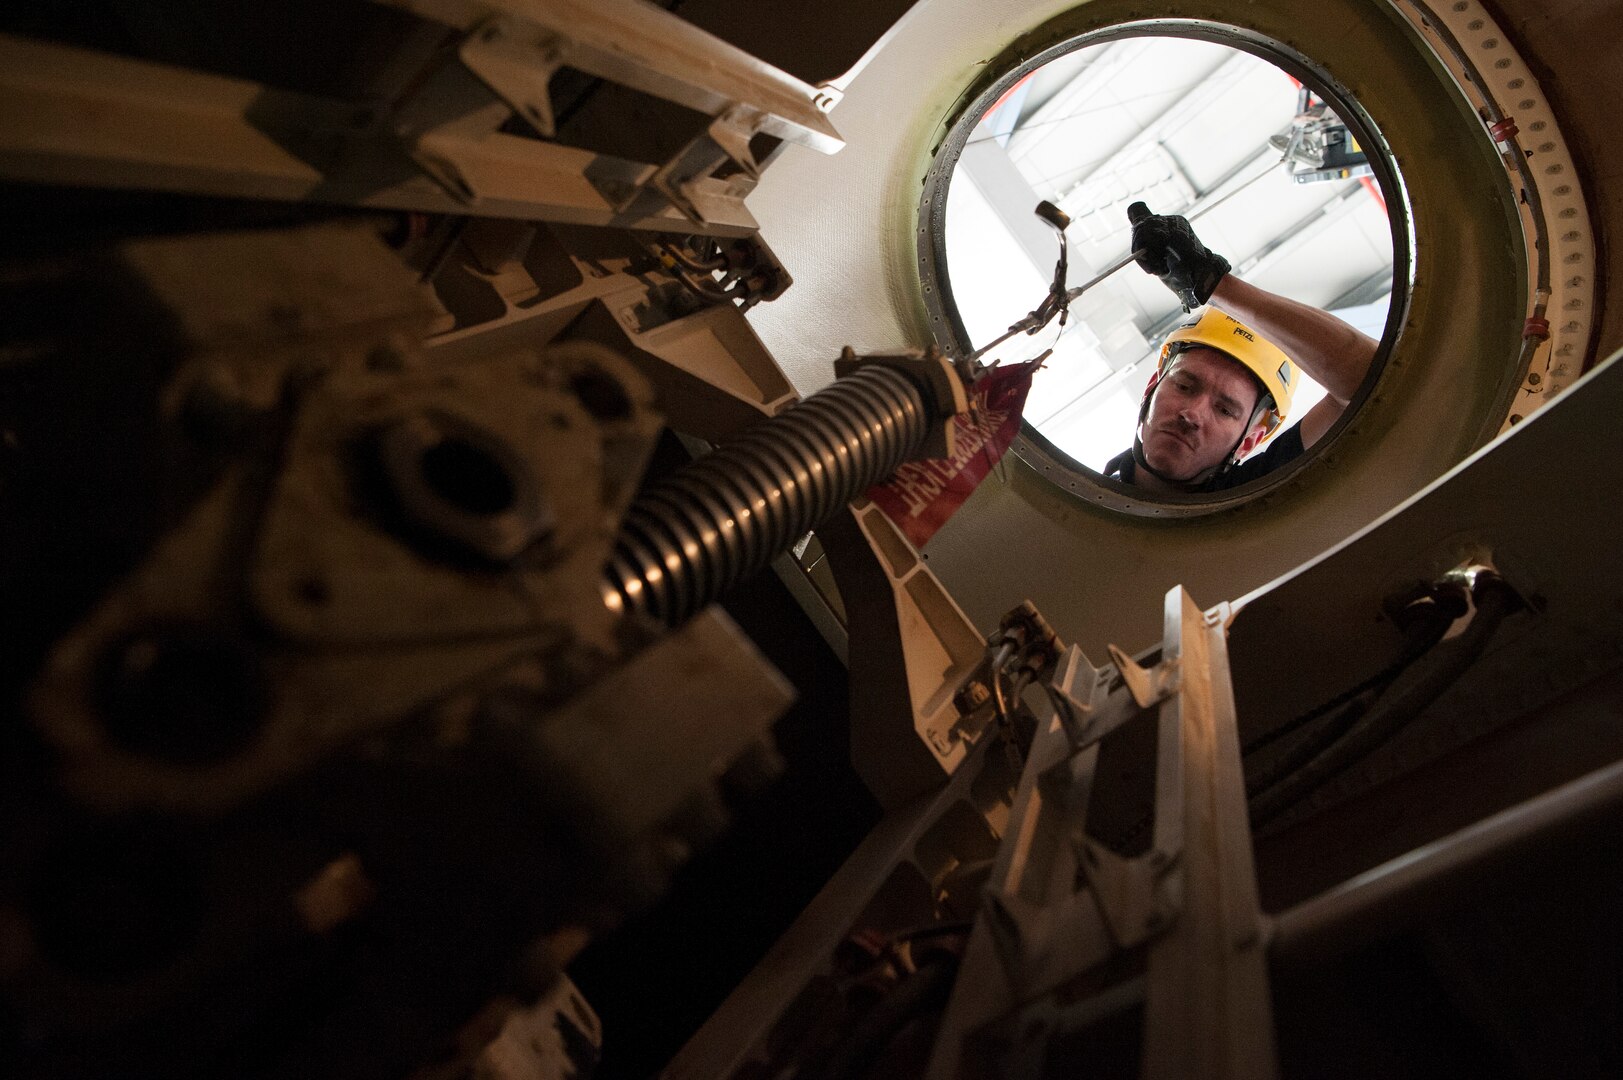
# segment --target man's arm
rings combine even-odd
[[[1300,433],[1304,447],[1310,447],[1324,436],[1345,410],[1368,374],[1378,343],[1326,311],[1277,295],[1226,273],[1211,293],[1211,302],[1263,335],[1290,356],[1308,375],[1325,387],[1327,394],[1300,420]]]
[[[1183,216],[1153,214],[1144,202],[1135,202],[1126,210],[1133,229],[1132,242],[1139,266],[1164,282],[1188,310],[1209,301],[1262,334],[1290,356],[1310,376],[1326,388],[1328,395],[1299,421],[1304,448],[1316,443],[1344,412],[1370,369],[1378,343],[1325,311],[1282,297],[1233,277],[1227,260],[1203,245]]]

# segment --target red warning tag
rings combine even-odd
[[[975,383],[969,413],[954,418],[954,453],[951,458],[906,462],[887,481],[869,489],[866,494],[899,527],[915,547],[922,548],[979,485],[1005,453],[1020,429],[1022,412],[1039,359],[990,369]]]

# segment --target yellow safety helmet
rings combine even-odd
[[[1258,402],[1266,429],[1263,442],[1272,437],[1289,414],[1295,390],[1301,376],[1291,359],[1276,346],[1224,312],[1208,306],[1203,312],[1172,331],[1164,341],[1155,373],[1145,391],[1144,404],[1146,408],[1157,383],[1176,354],[1194,347],[1208,347],[1240,363],[1257,378],[1266,392]],[[1255,415],[1247,431],[1258,421]]]

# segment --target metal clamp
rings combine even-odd
[[[836,378],[843,378],[868,365],[879,365],[899,371],[910,378],[923,391],[927,408],[931,410],[931,422],[927,435],[916,456],[923,459],[950,458],[954,451],[954,417],[969,412],[969,395],[962,368],[933,345],[924,351],[910,350],[898,353],[858,355],[852,347],[846,346],[835,363]]]
[[[1109,645],[1107,650],[1140,709],[1149,709],[1178,691],[1181,685],[1180,674],[1176,658],[1170,658],[1150,669],[1143,668],[1115,645]]]

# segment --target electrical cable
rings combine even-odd
[[[727,263],[725,257],[719,254],[709,259],[699,259],[675,245],[668,242],[658,244],[660,251],[696,274],[706,274],[726,268]]]
[[[669,269],[687,289],[702,298],[718,303],[726,303],[733,297],[718,284],[706,277],[702,278],[695,277],[685,266],[673,259]]]
[[[1011,716],[1007,698],[1003,689],[1003,682],[1006,677],[1001,669],[992,669],[990,681],[993,695],[995,712],[998,719],[1006,723],[1011,720]]]
[[[1372,690],[1386,686],[1440,641],[1452,623],[1464,610],[1455,611],[1442,605],[1434,605],[1428,609],[1417,611],[1404,628],[1404,636],[1396,658],[1375,674],[1305,712],[1255,737],[1242,747],[1242,756],[1257,752]],[[1257,788],[1269,786],[1275,781],[1271,779]]]
[[[1441,593],[1428,599],[1426,608],[1415,604],[1396,658],[1378,672],[1281,725],[1252,739],[1242,747],[1242,757],[1249,756],[1331,713],[1322,727],[1269,763],[1257,774],[1246,779],[1247,797],[1253,799],[1275,787],[1338,741],[1379,703],[1366,700],[1371,691],[1384,690],[1437,645],[1454,621],[1466,611],[1462,600],[1456,605],[1451,594]],[[1137,820],[1122,836],[1122,844],[1131,846],[1153,822],[1153,811]]]
[[[1459,637],[1439,645],[1420,663],[1395,681],[1335,742],[1251,800],[1251,814],[1254,828],[1272,821],[1388,741],[1411,719],[1430,705],[1480,657],[1505,617],[1520,604],[1512,590],[1497,577],[1482,576],[1473,591],[1476,613]]]

